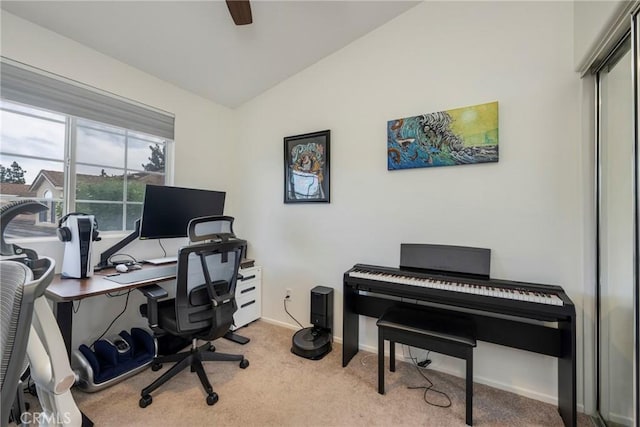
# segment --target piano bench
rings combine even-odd
[[[472,425],[473,366],[473,348],[476,347],[475,326],[471,320],[465,317],[452,315],[445,315],[424,309],[394,306],[388,309],[377,322],[378,330],[378,393],[385,394],[384,379],[384,341],[388,340],[390,344],[390,371],[395,372],[395,346],[396,342],[466,360],[466,425]]]

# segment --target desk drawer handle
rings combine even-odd
[[[250,301],[246,303],[241,305],[240,308],[244,308],[250,305],[255,303],[257,301],[253,300],[251,301]]]
[[[256,277],[255,273],[254,275],[243,277],[242,276],[241,281],[244,281],[254,279]]]
[[[242,294],[255,290],[257,288],[254,286],[251,287],[240,291],[241,295]]]

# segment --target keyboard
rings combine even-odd
[[[436,277],[410,275],[399,272],[395,272],[391,273],[387,272],[375,271],[365,268],[355,268],[347,274],[351,277],[409,285],[435,289],[507,299],[531,302],[536,303],[561,306],[564,304],[563,300],[556,294],[535,289],[528,289],[521,286],[508,287],[502,286],[499,287],[491,284],[470,283],[460,279],[443,279]]]
[[[143,282],[148,282],[152,283],[155,281],[160,281],[175,278],[177,273],[177,265],[169,265],[171,266],[155,267],[149,267],[112,276],[105,276],[105,279],[121,284],[127,284]]]
[[[155,265],[165,264],[168,263],[177,262],[177,256],[169,256],[171,257],[166,257],[150,259],[147,259],[146,262],[147,263]]]
[[[372,265],[356,264],[353,268],[345,273],[344,284],[356,290],[400,297],[459,307],[539,320],[554,321],[565,318],[575,312],[575,307],[562,288],[558,286],[527,283],[495,279],[475,279],[452,275],[441,275]]]
[[[391,307],[405,308],[417,307],[456,319],[463,315],[473,322],[477,340],[524,350],[557,358],[558,410],[567,427],[576,427],[576,378],[577,374],[576,313],[574,304],[560,286],[530,283],[490,278],[488,274],[470,276],[472,268],[465,268],[478,263],[463,254],[439,254],[429,257],[405,257],[405,268],[357,264],[343,275],[343,321],[342,366],[346,367],[359,350],[359,338],[362,334],[360,315],[378,319]],[[447,266],[447,272],[422,268],[419,263]],[[528,369],[523,363],[522,369]]]

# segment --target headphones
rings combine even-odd
[[[70,228],[62,225],[70,216],[88,215],[83,213],[77,212],[73,212],[63,216],[58,223],[58,227],[56,231],[57,236],[61,242],[67,242],[71,241],[72,237],[72,233]],[[91,240],[94,241],[98,241],[102,239],[99,236],[98,224],[96,219],[94,215],[93,228]]]

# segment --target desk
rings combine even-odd
[[[175,279],[175,277],[166,278],[159,280],[155,278],[127,284],[120,284],[107,279],[106,275],[115,273],[115,269],[107,269],[89,278],[83,279],[63,278],[57,274],[47,289],[45,295],[54,302],[54,312],[65,343],[67,354],[71,355],[72,340],[73,302],[99,295],[128,290]],[[161,266],[145,265],[144,270],[162,267]]]
[[[86,298],[116,292],[130,290],[175,279],[175,277],[152,278],[124,284],[117,283],[106,278],[109,275],[115,273],[115,269],[107,269],[89,278],[82,279],[64,278],[57,274],[47,289],[45,295],[54,302],[54,313],[64,341],[68,356],[71,357],[72,341],[73,302]],[[251,340],[228,330],[224,337],[239,344],[246,344]],[[158,266],[150,265],[144,265],[143,270],[163,269],[167,264]],[[239,277],[239,281],[244,280]]]

